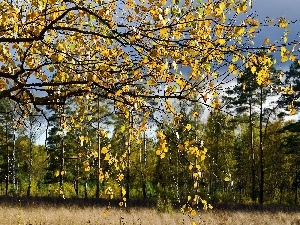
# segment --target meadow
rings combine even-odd
[[[197,215],[192,218],[187,214],[182,214],[179,209],[174,209],[170,212],[160,212],[154,207],[128,207],[128,208],[113,206],[110,207],[98,205],[68,204],[47,203],[43,204],[33,201],[29,203],[20,201],[18,203],[10,204],[1,202],[0,207],[0,224],[11,225],[26,225],[50,225],[93,224],[98,224],[135,225],[143,224],[147,225],[153,224],[157,225],[164,224],[193,224],[193,220],[197,224],[217,224],[228,225],[234,224],[238,225],[245,224],[249,225],[266,224],[274,225],[279,224],[296,225],[300,225],[300,212],[299,208],[270,207],[249,207],[234,205],[230,207],[217,207],[212,210],[206,211],[199,210]]]

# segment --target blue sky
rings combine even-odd
[[[294,24],[289,25],[290,30],[289,39],[297,39],[300,41],[299,35],[300,27],[300,0],[252,0],[252,12],[256,12],[256,13],[262,21],[267,15],[271,19],[275,19],[275,21],[280,17],[284,17],[290,21],[294,21],[298,20],[298,22]],[[272,41],[279,40],[282,34],[282,29],[275,28],[277,29],[269,29],[261,35],[268,35]]]
[[[252,10],[255,10],[260,15],[268,16],[273,18],[276,17],[283,16],[287,18],[294,19],[299,19],[300,17],[300,12],[299,14],[300,6],[300,1],[298,0],[252,0],[252,4],[253,6]]]

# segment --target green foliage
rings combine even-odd
[[[172,213],[174,209],[173,208],[172,201],[168,198],[163,198],[159,195],[158,195],[156,204],[156,208],[158,212],[163,213]]]

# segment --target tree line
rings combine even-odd
[[[237,80],[237,84],[228,90],[223,100],[229,102],[226,110],[205,112],[205,108],[198,103],[188,104],[183,101],[176,101],[179,118],[178,123],[170,122],[169,114],[162,114],[147,120],[136,112],[132,111],[127,115],[113,113],[112,103],[106,100],[98,100],[82,99],[82,110],[85,116],[80,116],[80,111],[74,110],[74,102],[70,99],[64,107],[48,107],[49,121],[43,121],[41,115],[31,115],[18,125],[12,102],[5,100],[1,100],[1,194],[17,196],[56,196],[90,198],[143,199],[155,199],[160,198],[183,203],[191,195],[206,196],[211,203],[224,202],[287,204],[298,204],[299,172],[299,122],[286,121],[287,115],[282,116],[289,102],[286,98],[291,96],[283,91],[276,102],[275,107],[264,103],[272,94],[269,88],[262,89],[255,81],[252,73],[245,69],[245,74]],[[295,61],[290,67],[285,82],[296,80],[291,87],[298,94],[299,63]],[[36,138],[46,129],[47,133],[45,145],[35,145]],[[151,127],[152,131],[140,131],[140,119]],[[65,123],[72,123],[73,127],[68,127]],[[278,86],[283,84],[276,80]],[[297,101],[294,107],[298,107]]]

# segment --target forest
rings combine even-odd
[[[161,198],[176,202],[183,202],[193,194],[204,196],[212,203],[223,202],[236,202],[241,203],[262,202],[272,204],[297,205],[299,200],[298,191],[300,179],[299,122],[288,120],[289,116],[284,114],[288,96],[284,91],[280,94],[271,93],[268,88],[260,89],[250,72],[246,72],[235,85],[229,88],[223,98],[228,102],[226,111],[206,111],[202,105],[196,103],[190,104],[177,100],[176,110],[182,115],[178,124],[170,123],[170,118],[164,114],[158,116],[160,121],[154,117],[146,122],[151,129],[140,133],[139,121],[145,119],[132,110],[129,115],[114,114],[112,102],[98,99],[96,100],[82,99],[81,108],[86,116],[80,117],[78,111],[74,111],[72,99],[62,108],[49,107],[47,110],[50,115],[48,123],[37,113],[30,115],[22,121],[20,128],[16,128],[16,117],[13,102],[1,99],[1,195],[24,196],[37,196],[93,198],[103,198],[152,199]],[[296,60],[286,73],[286,82],[293,80],[293,90],[299,90],[300,66]],[[46,131],[45,145],[36,145],[36,139]],[[168,151],[161,149],[159,143],[166,140]],[[278,96],[276,101],[266,105],[267,98]],[[65,124],[70,120],[76,121],[66,131]],[[201,156],[190,155],[186,152],[195,152]],[[265,174],[262,181],[261,168]],[[125,187],[126,193],[123,197],[122,191]],[[243,89],[245,82],[248,86]]]
[[[218,203],[299,205],[300,163],[300,125],[298,118],[300,86],[299,34],[291,38],[289,26],[299,23],[282,17],[274,19],[267,17],[261,21],[252,9],[252,1],[243,0],[209,1],[167,1],[147,0],[143,1],[95,0],[88,1],[78,0],[37,0],[25,1],[19,0],[14,2],[2,1],[0,5],[0,195],[16,198],[23,196],[117,200],[120,206],[129,206],[131,200],[157,201],[164,205],[178,203],[183,211],[195,215],[194,208],[208,210]],[[267,28],[275,29],[283,35],[275,41],[263,32]],[[287,63],[289,68],[283,69]]]

